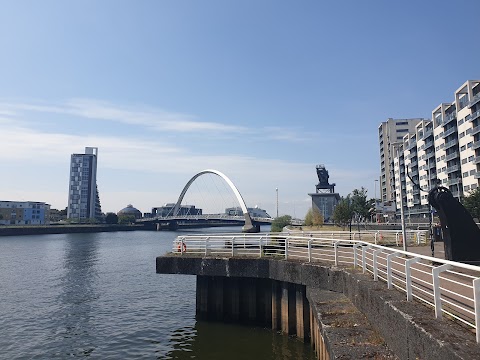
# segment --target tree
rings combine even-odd
[[[283,215],[285,216],[281,216],[273,220],[271,226],[271,231],[274,232],[278,232],[282,231],[285,226],[291,225],[291,223],[292,217],[289,215]]]
[[[476,188],[467,195],[469,196],[465,196],[462,201],[463,205],[473,218],[480,219],[480,188]]]
[[[359,222],[363,219],[368,218],[370,206],[367,200],[367,190],[363,187],[360,189],[354,189],[351,196],[352,205],[352,209],[355,215],[356,221]]]
[[[313,224],[313,212],[311,208],[307,211],[307,213],[304,220],[304,224],[307,226],[312,226]]]
[[[106,214],[105,220],[106,224],[118,224],[118,216],[114,213],[110,212]]]
[[[324,219],[317,208],[310,208],[307,213],[305,217],[305,225],[308,226],[319,226],[323,225],[324,221]]]
[[[135,219],[136,220],[134,215],[122,215],[118,217],[118,223],[121,224],[131,224],[135,223]]]
[[[351,224],[352,219],[354,214],[353,209],[352,202],[349,194],[346,198],[342,198],[335,208],[332,216],[335,224],[342,226],[343,230],[347,225]]]

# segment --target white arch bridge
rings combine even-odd
[[[238,225],[244,223],[243,232],[260,232],[260,224],[271,224],[273,218],[267,218],[251,217],[248,211],[245,201],[235,185],[227,176],[218,170],[210,169],[206,169],[193,176],[187,183],[183,189],[174,207],[171,215],[167,216],[159,216],[148,218],[138,219],[136,223],[142,223],[146,225],[151,225],[155,226],[157,230],[163,228],[174,230],[180,227],[191,227],[189,228],[229,225]],[[218,176],[223,179],[233,192],[244,215],[240,216],[233,216],[225,214],[191,215],[179,215],[181,204],[189,188],[196,179],[205,174],[213,174]]]

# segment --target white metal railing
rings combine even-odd
[[[415,299],[433,307],[437,318],[447,315],[476,330],[477,343],[480,343],[480,267],[431,257],[380,245],[366,238],[365,233],[358,234],[362,239],[343,239],[311,233],[307,236],[295,234],[281,233],[235,234],[219,234],[178,236],[173,243],[173,253],[203,256],[248,257],[264,257],[311,262],[326,262],[331,264],[352,266],[372,275],[375,281],[385,281],[389,289],[395,288],[405,294],[408,301]]]
[[[355,240],[359,240],[367,242],[371,242],[378,245],[390,245],[401,246],[403,243],[403,237],[402,230],[374,230],[352,231],[353,232],[345,231],[312,231],[290,230],[284,231],[289,235],[315,237],[319,237],[342,240],[344,239]],[[428,230],[414,230],[406,229],[407,245],[412,246],[417,245],[427,245],[429,232]],[[357,227],[352,225],[352,229]]]

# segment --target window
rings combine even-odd
[[[441,160],[444,160],[445,159],[445,155],[442,155],[441,158]]]
[[[468,177],[468,172],[464,172],[462,175],[462,177],[465,177],[463,178]]]
[[[471,170],[470,173],[471,177],[472,176],[474,175],[476,171],[475,170]]]
[[[471,143],[470,141],[467,145],[468,148],[471,148],[473,145],[473,140]]]
[[[465,136],[465,132],[461,132],[459,135],[459,138],[463,138]]]
[[[477,184],[472,184],[471,186],[471,190],[473,190],[477,188]]]
[[[460,125],[464,123],[465,119],[462,119],[458,121],[458,125]]]
[[[462,165],[467,163],[467,159],[462,159]]]
[[[397,129],[396,131],[399,133],[408,133],[408,129]]]
[[[408,121],[398,121],[397,120],[396,125],[408,125]]]
[[[466,145],[462,145],[464,146],[461,146],[460,151],[462,151],[466,150]]]
[[[464,186],[464,191],[469,191],[470,190],[470,186],[469,185],[465,185],[467,186]]]
[[[468,162],[469,162],[473,161],[474,157],[473,155],[468,158]]]
[[[470,134],[472,132],[472,128],[470,128],[466,130],[466,135]]]

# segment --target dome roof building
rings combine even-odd
[[[134,219],[139,219],[142,217],[142,213],[137,209],[130,204],[125,208],[121,209],[117,214],[119,216],[127,216],[132,215],[136,218]]]

